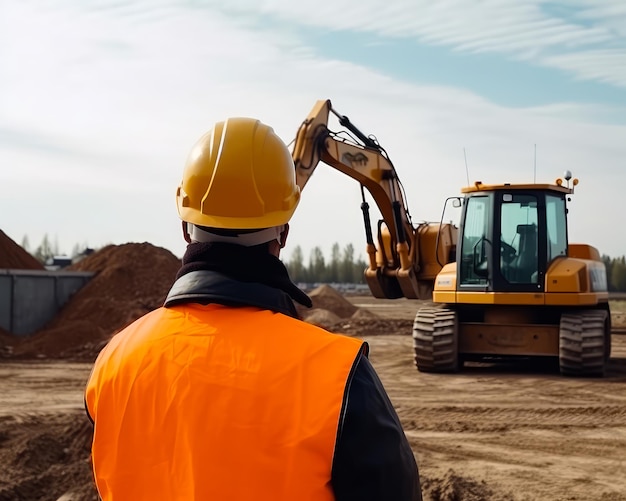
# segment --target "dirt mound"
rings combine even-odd
[[[65,499],[98,500],[97,494],[91,480],[91,471],[89,461],[89,454],[91,445],[92,427],[83,413],[61,415],[6,417],[1,420],[1,434],[0,463],[4,465],[0,472],[0,500],[24,501],[37,499],[44,500],[56,500],[65,495]]]
[[[18,269],[45,270],[44,266],[35,258],[9,237],[0,229],[0,269]]]
[[[313,305],[311,309],[304,308],[297,304],[296,307],[301,317],[307,322],[324,328],[329,330],[343,320],[359,313],[359,309],[346,299],[336,290],[328,285],[324,284],[316,288],[308,294],[312,301]],[[367,313],[362,313],[362,315],[367,315]]]
[[[296,305],[301,318],[307,322],[324,328],[332,332],[355,336],[395,334],[412,334],[412,321],[399,319],[383,319],[368,309],[357,307],[329,285],[322,285],[309,293],[314,307],[309,309]]]
[[[114,333],[149,311],[161,306],[180,266],[180,260],[167,250],[147,243],[130,243],[122,245],[110,245],[69,267],[68,270],[96,272],[96,274],[82,289],[77,292],[50,323],[34,335],[13,346],[13,357],[40,357],[92,361],[103,346]]]
[[[340,318],[347,318],[354,314],[359,309],[337,291],[329,285],[323,284],[309,292],[308,295],[311,299],[312,303],[312,308],[307,308],[295,302],[296,309],[302,318],[308,317],[312,311],[319,309],[328,311]]]
[[[379,316],[373,312],[365,308],[359,308],[350,318],[354,320],[367,320],[372,319],[379,318]]]
[[[351,318],[342,320],[334,325],[331,326],[327,329],[335,333],[353,336],[401,335],[411,336],[412,332],[413,321],[405,319],[371,318],[361,318]]]
[[[342,320],[340,317],[331,311],[319,308],[315,308],[307,311],[310,311],[303,319],[308,323],[319,326],[323,328],[328,329]]]
[[[313,308],[328,310],[341,318],[347,318],[351,316],[356,312],[358,308],[345,298],[335,289],[328,285],[324,284],[314,289],[308,294],[313,303]]]
[[[442,478],[425,478],[421,479],[424,501],[482,501],[486,500],[495,501],[511,501],[515,498],[509,495],[496,495],[488,486],[484,481],[480,482],[470,478],[465,478],[457,474],[452,470],[448,470]]]
[[[0,328],[0,358],[7,357],[11,356],[13,352],[13,346],[16,342],[16,338],[10,333],[4,329]]]

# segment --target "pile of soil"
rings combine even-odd
[[[59,358],[86,362],[93,361],[101,349],[115,333],[146,313],[161,306],[181,264],[179,259],[166,249],[146,243],[130,243],[122,245],[109,245],[66,269],[73,271],[85,271],[97,273],[82,289],[77,292],[50,323],[32,336],[16,343],[12,348],[14,358]]]
[[[482,501],[486,500],[495,501],[509,501],[513,499],[511,494],[496,495],[488,486],[484,481],[480,482],[470,478],[466,478],[457,474],[453,470],[449,470],[440,478],[421,478],[422,489],[422,493],[425,500],[438,501]]]
[[[95,276],[81,289],[70,300],[44,328],[28,338],[19,339],[0,331],[0,357],[19,359],[59,359],[88,362],[94,361],[99,352],[114,334],[148,312],[161,306],[181,264],[180,260],[167,250],[147,243],[129,243],[122,245],[109,245],[67,268],[68,271],[94,272]],[[410,332],[410,322],[381,319],[366,309],[358,308],[329,285],[322,285],[309,293],[313,303],[312,310],[297,305],[299,314],[306,321],[334,332],[358,336],[373,334],[390,334]]]
[[[0,229],[0,269],[17,269],[40,270],[45,270],[44,266],[35,258],[9,237]]]
[[[364,336],[387,335],[406,335],[412,333],[413,320],[402,318],[382,318],[365,308],[357,307],[329,285],[322,285],[309,293],[313,306],[309,309],[296,305],[299,314],[304,321],[321,327],[335,333],[359,337]]]
[[[405,319],[399,319],[381,318],[377,317],[368,319],[358,318],[352,318],[343,320],[331,326],[328,330],[335,333],[358,337],[367,336],[390,335],[399,335],[404,336],[412,334],[413,320]]]
[[[336,314],[331,311],[324,309],[313,308],[307,312],[304,318],[306,322],[329,330],[335,325],[341,322],[342,318]]]
[[[0,462],[3,466],[0,472],[0,500],[24,501],[36,499],[40,500],[89,501],[98,499],[97,493],[93,485],[89,458],[93,428],[83,413],[74,413],[0,418],[0,423],[3,431],[0,435]]]
[[[351,316],[359,309],[345,298],[336,290],[328,285],[324,284],[307,293],[311,299],[312,307],[308,308],[297,303],[295,305],[298,313],[303,320],[308,321],[311,319],[310,323],[326,327],[332,323]],[[321,323],[314,320],[318,319]]]
[[[15,337],[9,332],[1,328],[0,329],[0,358],[6,357],[10,357],[13,352],[13,344],[15,344]]]
[[[308,294],[313,303],[313,308],[318,309],[322,309],[330,311],[341,318],[349,318],[359,309],[344,297],[335,289],[328,285],[324,284],[314,289]]]

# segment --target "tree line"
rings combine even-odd
[[[336,242],[332,247],[330,261],[326,260],[320,247],[314,247],[311,251],[307,262],[305,265],[304,255],[300,246],[296,247],[288,260],[283,259],[292,279],[296,282],[319,283],[365,283],[363,273],[368,264],[360,257],[355,259],[353,244],[347,244],[342,251]],[[605,263],[608,288],[609,292],[626,292],[626,256],[615,258],[603,255],[601,260]]]
[[[602,259],[606,268],[608,286],[610,292],[626,292],[626,257],[622,256],[618,258],[612,258],[603,254]]]
[[[364,283],[363,273],[367,265],[366,261],[360,256],[355,256],[355,250],[353,244],[347,244],[343,249],[336,243],[332,245],[330,258],[328,260],[319,246],[313,247],[306,260],[303,249],[296,245],[289,258],[282,258],[293,281],[311,283]],[[602,260],[605,264],[609,291],[614,292],[626,292],[626,256],[614,258],[603,254]],[[43,264],[50,258],[60,254],[57,238],[52,239],[46,234],[39,245],[31,251],[28,236],[24,236],[21,246]],[[70,257],[75,257],[83,253],[87,246],[76,243],[73,248]]]
[[[326,260],[320,247],[314,247],[310,253],[307,264],[305,264],[303,252],[300,246],[296,247],[288,260],[283,260],[293,280],[297,282],[318,283],[365,283],[363,273],[368,264],[360,257],[355,260],[353,244],[347,244],[341,252],[339,244],[335,243],[332,248],[330,260]],[[608,288],[609,292],[626,292],[626,256],[615,258],[603,255],[601,260],[605,263]]]
[[[56,256],[64,255],[60,250],[59,244],[57,238],[51,239],[48,234],[44,234],[41,243],[35,248],[31,250],[30,242],[27,235],[24,236],[21,243],[21,247],[28,252],[40,262],[45,265],[50,259]],[[69,257],[74,258],[84,253],[88,248],[87,244],[80,244],[76,243],[73,247]]]
[[[336,243],[332,245],[330,260],[326,259],[322,250],[319,246],[313,248],[306,263],[303,251],[299,245],[295,247],[289,259],[283,259],[291,278],[294,282],[317,283],[364,283],[364,271],[367,265],[361,257],[356,257],[353,244],[347,244],[343,249]]]

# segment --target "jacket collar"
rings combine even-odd
[[[223,243],[200,243],[196,242],[188,245],[182,260],[183,265],[177,275],[178,279],[191,272],[205,270],[216,272],[238,282],[260,284],[272,289],[277,289],[285,293],[293,300],[309,308],[313,305],[311,299],[291,281],[285,266],[279,258],[270,254],[264,246],[246,247],[238,245]]]
[[[219,272],[208,270],[197,270],[186,273],[178,278],[167,295],[164,306],[169,307],[179,304],[190,303],[208,304],[215,303],[231,306],[253,306],[284,314],[296,318],[300,318],[291,298],[286,292],[261,283],[237,281]]]

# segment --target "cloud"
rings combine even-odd
[[[44,134],[39,134],[31,129],[27,131],[23,130],[7,129],[0,127],[0,147],[3,149],[12,149],[48,155],[56,155],[68,158],[79,158],[84,156],[85,152],[78,151],[76,148],[62,144],[57,138]]]
[[[357,9],[353,0],[317,1],[292,1],[257,2],[250,0],[234,0],[227,3],[208,2],[229,16],[251,18],[261,16],[264,21],[273,20],[281,23],[282,29],[296,31],[299,26],[306,26],[326,32],[335,31],[366,33],[380,38],[405,39],[419,43],[446,47],[459,52],[472,54],[491,53],[512,59],[563,70],[580,78],[625,87],[622,59],[626,56],[626,4],[618,0],[581,0],[574,2],[561,2],[502,0],[475,2],[456,0],[426,1],[403,0],[391,3],[380,0],[359,1]],[[600,51],[602,46],[611,48],[610,57]],[[589,56],[602,56],[597,59]]]
[[[489,46],[460,49],[462,43],[507,35],[481,31],[487,11],[468,11],[466,6],[451,2],[394,4],[385,10],[380,2],[302,2],[205,2],[193,8],[174,2],[95,3],[61,2],[39,6],[16,1],[4,8],[2,59],[0,130],[6,132],[0,148],[0,164],[14,167],[0,170],[0,183],[11,182],[10,194],[0,199],[0,214],[10,214],[21,206],[20,217],[3,220],[4,230],[18,241],[27,232],[33,245],[44,233],[57,234],[66,250],[86,239],[91,245],[144,239],[182,253],[173,196],[188,150],[214,121],[237,114],[257,117],[272,125],[288,143],[317,99],[330,98],[339,112],[348,115],[363,132],[376,135],[399,170],[414,220],[439,220],[444,200],[467,182],[463,151],[467,152],[470,180],[528,182],[534,174],[534,144],[538,152],[538,180],[550,181],[568,167],[581,181],[572,232],[607,246],[601,250],[615,254],[626,246],[622,237],[608,238],[597,223],[599,197],[617,215],[618,186],[623,184],[622,160],[626,155],[625,126],[597,121],[621,112],[601,109],[592,104],[556,103],[540,107],[508,108],[451,85],[428,86],[394,79],[371,68],[333,58],[323,58],[297,34],[305,26],[418,38],[427,36],[460,50],[485,50]],[[290,249],[299,244],[306,250],[321,244],[327,253],[333,243],[353,243],[359,253],[364,247],[358,183],[322,165],[306,187],[290,233]],[[557,41],[558,25],[524,38],[514,20],[541,15],[536,4],[517,8],[517,2],[490,2],[513,33],[506,50],[513,58],[538,48],[545,55],[541,40],[552,29],[552,44],[565,47],[569,42]],[[577,33],[582,47],[604,34],[604,28],[570,27],[563,34]],[[587,4],[580,2],[577,14],[600,18],[609,27],[608,11],[595,10],[580,14]],[[563,69],[588,68],[590,63],[582,60]],[[439,18],[443,25],[437,32],[430,27]]]
[[[569,54],[558,55],[547,57],[541,59],[541,64],[547,66],[562,69],[574,75],[577,79],[593,80],[610,84],[622,87],[626,87],[626,50],[622,49],[608,49],[604,50],[598,50],[582,51]]]

